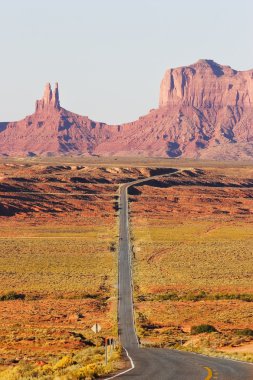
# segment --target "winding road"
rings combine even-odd
[[[213,379],[222,380],[253,380],[253,365],[241,362],[219,358],[214,358],[176,350],[151,348],[140,348],[135,329],[134,315],[133,310],[132,284],[131,265],[131,249],[129,231],[128,202],[128,190],[130,186],[137,185],[160,176],[154,176],[144,179],[135,181],[121,185],[119,202],[120,208],[120,218],[119,235],[120,239],[119,252],[119,293],[118,316],[119,334],[121,343],[127,353],[131,366],[129,369],[110,378],[141,380],[139,379],[152,380],[209,380]],[[169,176],[173,174],[162,175]]]

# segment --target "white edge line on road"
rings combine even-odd
[[[128,369],[124,371],[114,375],[105,379],[106,380],[112,379],[122,375],[129,372],[135,368],[135,367],[134,363],[132,359],[128,353],[128,352],[123,346],[123,350],[124,349],[129,360],[131,364],[131,368]]]

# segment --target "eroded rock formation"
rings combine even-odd
[[[201,60],[190,66],[167,70],[161,84],[160,93],[160,107],[170,105],[182,104],[199,108],[235,106],[242,107],[251,107],[253,102],[253,70],[239,72],[228,66],[223,66],[218,64],[211,60]]]
[[[50,83],[47,83],[44,90],[44,94],[42,99],[36,101],[36,112],[51,111],[54,109],[60,110],[60,107],[59,92],[58,87],[58,83],[55,84],[55,88],[54,91],[52,91]]]
[[[134,156],[159,156],[175,158],[182,157],[212,159],[253,159],[253,70],[243,71],[237,71],[228,66],[222,66],[211,60],[200,60],[193,65],[167,70],[161,84],[159,108],[151,110],[148,114],[131,123],[119,125],[108,125],[104,123],[91,121],[88,117],[78,115],[66,110],[60,106],[58,83],[53,92],[49,83],[46,85],[43,98],[36,102],[36,108],[35,113],[18,122],[0,123],[0,155],[58,155],[63,154],[86,155],[94,154],[105,155]]]

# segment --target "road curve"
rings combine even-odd
[[[131,360],[131,365],[132,369],[112,377],[117,379],[174,380],[209,380],[213,379],[224,380],[253,380],[253,367],[251,364],[218,358],[214,358],[176,350],[149,348],[140,348],[135,330],[133,311],[132,282],[131,269],[131,252],[129,232],[128,203],[128,188],[133,185],[137,185],[160,176],[154,176],[144,179],[135,181],[121,185],[120,189],[119,210],[119,264],[119,290],[118,313],[118,321],[120,342],[127,352]],[[174,173],[163,175],[168,177]]]

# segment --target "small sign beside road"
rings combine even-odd
[[[91,327],[93,328],[91,328],[93,332],[97,334],[98,333],[101,331],[101,325],[97,323],[96,323]]]

